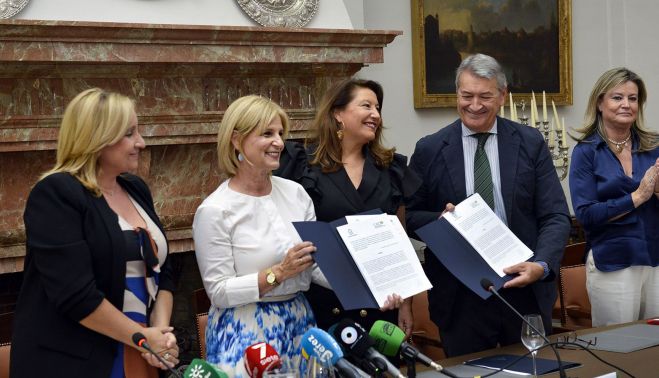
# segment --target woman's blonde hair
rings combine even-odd
[[[372,90],[376,95],[381,110],[383,103],[383,91],[381,85],[375,81],[356,79],[349,79],[339,83],[330,89],[322,99],[314,120],[309,137],[304,143],[308,146],[312,146],[316,149],[312,153],[313,157],[310,163],[314,165],[320,165],[323,172],[334,172],[343,167],[342,156],[342,145],[337,133],[341,128],[334,115],[336,111],[344,109],[354,98],[357,89],[364,88]],[[387,168],[393,159],[395,148],[384,148],[382,141],[382,133],[384,126],[382,122],[376,130],[375,138],[368,143],[369,152],[378,167]]]
[[[118,93],[108,92],[98,88],[93,88],[84,91],[77,95],[67,106],[63,116],[58,138],[56,163],[53,168],[42,175],[43,178],[54,173],[63,172],[69,173],[78,179],[84,187],[93,192],[97,196],[101,196],[101,191],[97,181],[99,170],[98,159],[101,151],[104,147],[115,144],[126,134],[131,122],[131,117],[135,110],[133,101],[129,98]]]
[[[218,164],[220,171],[231,177],[236,175],[239,163],[238,154],[242,154],[243,150],[243,141],[251,132],[255,131],[261,133],[277,116],[281,121],[284,133],[284,138],[288,135],[289,129],[289,120],[287,115],[281,107],[267,98],[255,95],[249,95],[240,98],[231,103],[225,113],[220,125],[218,132],[217,152],[218,158]],[[235,132],[237,135],[239,148],[237,149],[233,146],[232,139]]]
[[[596,82],[590,94],[584,118],[584,126],[575,130],[583,135],[574,139],[578,141],[583,141],[596,132],[605,140],[607,140],[603,130],[602,117],[601,113],[597,107],[607,92],[616,87],[627,82],[632,82],[636,84],[638,89],[638,110],[636,119],[632,125],[631,130],[638,137],[639,145],[637,152],[649,151],[655,149],[659,144],[659,134],[651,131],[645,128],[644,115],[644,106],[647,99],[647,93],[645,85],[642,79],[635,72],[623,67],[609,70],[603,73]]]

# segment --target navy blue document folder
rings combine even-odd
[[[500,277],[451,224],[444,217],[440,218],[416,230],[416,233],[445,267],[460,281],[483,299],[489,298],[492,294],[481,287],[480,281],[484,278],[489,279],[497,290],[501,288],[504,283],[513,278],[509,276]]]
[[[350,310],[364,308],[380,308],[339,234],[336,228],[347,223],[344,217],[329,223],[320,221],[310,222],[292,222],[303,241],[311,241],[317,249],[312,256],[329,282],[342,305],[345,310]],[[381,214],[382,210],[376,209],[358,215]]]

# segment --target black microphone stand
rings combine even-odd
[[[406,367],[406,373],[408,378],[415,378],[416,376],[416,359],[413,357],[407,355],[401,354],[402,359],[405,361]]]
[[[490,281],[486,279],[481,280],[481,285],[485,290],[490,292],[493,294],[503,302],[535,332],[543,338],[546,343],[550,346],[554,353],[556,357],[559,369],[559,374],[561,378],[565,378],[567,377],[561,360],[558,352],[551,341],[544,335],[544,332],[541,332],[534,326],[529,322],[509,303],[501,296]]]

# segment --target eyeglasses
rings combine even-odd
[[[556,347],[562,349],[570,349],[574,350],[581,349],[578,344],[587,349],[593,346],[597,345],[597,336],[592,339],[588,340],[580,339],[574,331],[569,333],[565,336],[557,336],[557,342]]]

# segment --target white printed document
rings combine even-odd
[[[377,215],[363,215],[346,217],[347,224],[337,227],[336,229],[380,307],[384,305],[388,295],[396,293],[405,299],[433,287],[425,274],[414,249],[397,217],[392,215],[379,214]]]
[[[505,276],[503,269],[527,260],[535,254],[520,240],[510,230],[497,216],[477,192],[456,206],[454,212],[446,212],[443,216],[476,251],[495,272],[501,277]]]

